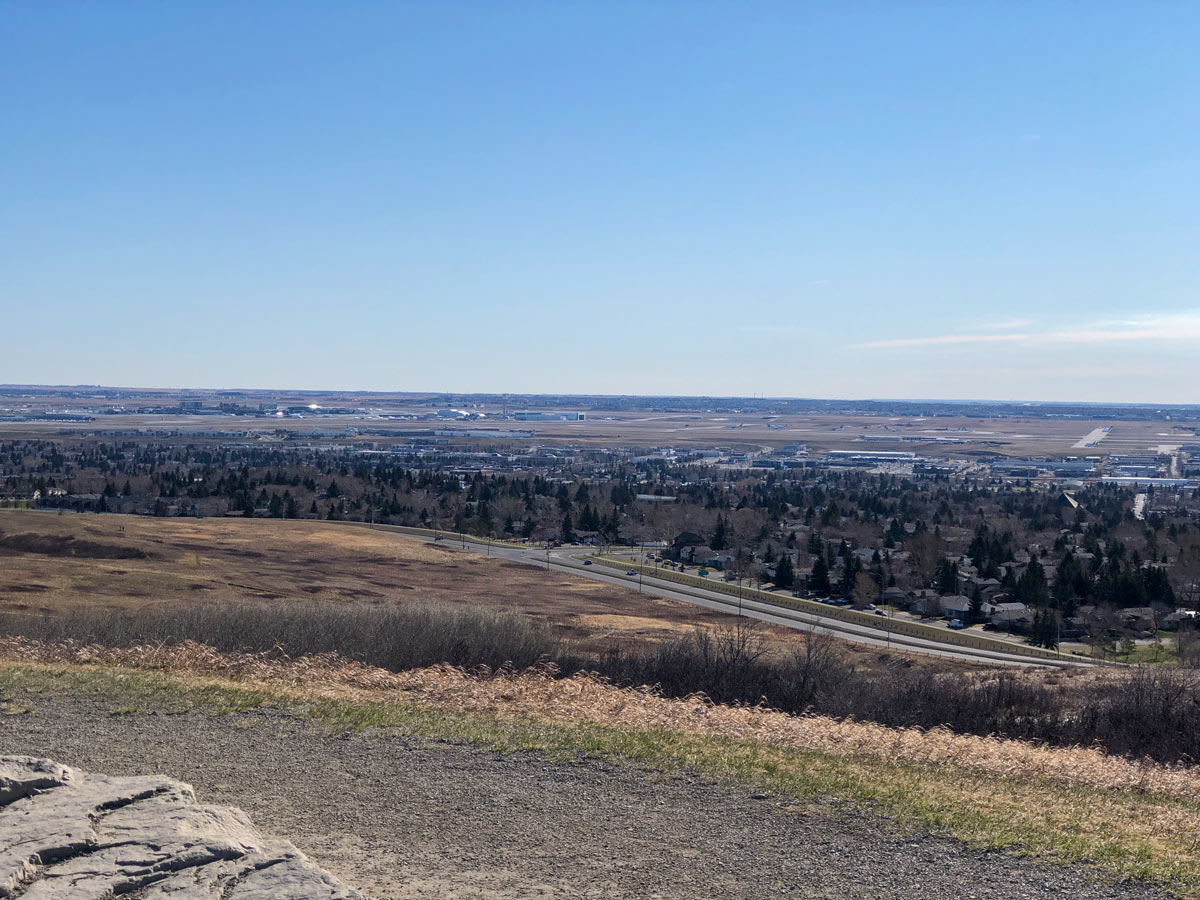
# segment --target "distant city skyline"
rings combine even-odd
[[[1200,89],[1200,6],[1180,4],[684,3],[663,3],[199,4],[8,5],[0,12],[4,115],[0,120],[0,382],[182,388],[680,396],[1187,404],[1200,402],[1200,126],[1189,112]]]
[[[856,398],[831,396],[746,394],[742,395],[696,394],[577,393],[567,392],[419,391],[394,389],[299,388],[264,388],[241,385],[205,386],[79,384],[28,384],[0,383],[0,391],[27,389],[38,391],[119,391],[134,395],[146,391],[172,396],[258,394],[285,396],[289,394],[311,396],[327,394],[369,397],[377,395],[453,398],[505,398],[511,401],[530,401],[534,407],[541,400],[669,400],[759,401],[765,403],[829,403],[932,404],[1006,406],[1025,405],[1042,407],[1055,406],[1157,408],[1200,408],[1200,402],[1183,403],[1119,401],[1084,401],[1067,398],[1056,400],[1033,400],[1025,398],[943,397],[897,397],[877,396]]]

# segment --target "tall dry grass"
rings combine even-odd
[[[118,648],[189,641],[208,645],[219,651],[274,651],[290,657],[330,653],[396,671],[442,663],[465,666],[532,666],[547,658],[558,647],[547,631],[526,617],[511,612],[436,604],[375,605],[312,602],[289,604],[248,603],[232,604],[169,604],[128,610],[87,608],[64,615],[0,612],[0,634],[28,637],[45,642],[77,642]]]
[[[510,669],[469,671],[446,665],[394,672],[328,654],[288,660],[267,654],[225,653],[194,643],[120,648],[42,642],[12,637],[0,639],[0,659],[21,663],[119,666],[207,676],[249,687],[281,688],[304,698],[329,698],[369,703],[393,700],[445,710],[540,718],[566,724],[585,722],[619,729],[658,730],[743,741],[760,741],[783,747],[925,766],[935,773],[949,768],[970,770],[992,777],[1048,781],[1063,785],[1151,794],[1200,802],[1200,767],[1131,759],[1088,747],[1055,747],[1019,740],[958,734],[944,728],[893,727],[820,715],[793,716],[763,707],[721,706],[702,696],[669,699],[648,688],[619,687],[590,672],[560,678],[551,666],[521,671]]]
[[[0,613],[0,635],[121,648],[193,641],[226,652],[270,652],[288,658],[334,653],[347,660],[397,672],[444,663],[459,667],[526,668],[551,661],[562,675],[592,671],[621,686],[651,685],[661,696],[684,697],[701,692],[718,704],[765,705],[791,714],[814,713],[894,727],[947,728],[960,734],[988,735],[1066,746],[1100,746],[1110,753],[1173,762],[1200,761],[1200,669],[1130,669],[1076,678],[1046,672],[1003,669],[854,669],[832,635],[801,636],[789,654],[767,653],[761,633],[743,621],[730,628],[689,633],[641,652],[582,653],[527,617],[491,609],[431,604],[384,605],[311,603],[172,604],[121,611],[86,609],[67,616]]]

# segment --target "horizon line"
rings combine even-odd
[[[1091,406],[1133,408],[1200,408],[1200,401],[1193,403],[1177,403],[1146,401],[1038,400],[930,397],[828,397],[783,395],[592,393],[558,392],[388,390],[343,388],[208,387],[107,385],[95,383],[61,384],[0,383],[0,390],[34,389],[45,390],[78,390],[83,389],[129,391],[170,391],[323,394],[375,394],[444,397],[549,397],[611,399],[672,399],[779,402],[786,401],[865,403],[929,403],[1045,406]]]

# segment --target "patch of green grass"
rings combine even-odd
[[[1166,635],[1160,634],[1159,643],[1137,644],[1131,653],[1118,653],[1116,657],[1125,663],[1145,665],[1179,665],[1179,660],[1174,645],[1174,635]]]
[[[277,706],[282,695],[260,690],[219,686],[203,683],[190,684],[181,679],[156,672],[126,670],[114,667],[89,668],[65,666],[44,667],[40,666],[0,665],[0,692],[7,696],[20,695],[36,708],[38,695],[69,693],[76,696],[96,698],[116,707],[124,706],[133,707],[152,706],[163,712],[185,712],[202,709],[220,713],[240,712],[267,706]]]
[[[669,772],[687,771],[804,801],[813,809],[846,804],[868,807],[906,826],[945,834],[973,846],[1070,863],[1089,863],[1112,877],[1158,882],[1184,897],[1200,897],[1200,855],[1180,834],[1181,827],[1200,822],[1200,804],[1124,791],[1106,791],[1051,782],[990,776],[964,768],[930,767],[844,754],[798,750],[756,741],[740,741],[665,730],[626,730],[606,726],[445,710],[390,701],[369,703],[301,699],[281,691],[215,685],[186,677],[111,668],[0,666],[0,692],[37,706],[39,694],[64,692],[101,699],[108,704],[181,712],[200,711],[223,714],[269,708],[306,719],[337,734],[387,726],[423,738],[475,745],[500,753],[535,753],[556,761],[592,757]]]

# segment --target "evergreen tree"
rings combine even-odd
[[[938,562],[936,572],[936,590],[941,595],[951,595],[957,593],[958,571],[957,564],[950,560],[943,559]]]
[[[832,592],[832,587],[829,576],[829,568],[823,556],[818,555],[815,560],[810,578],[809,587],[812,592],[821,597],[829,596]]]
[[[1031,560],[1026,570],[1016,584],[1017,599],[1027,605],[1034,608],[1048,606],[1050,602],[1050,593],[1045,574],[1045,570],[1036,558]]]
[[[1059,624],[1056,612],[1047,607],[1042,607],[1037,610],[1032,621],[1031,636],[1034,645],[1048,649],[1055,650],[1059,644]]]
[[[982,591],[979,585],[975,585],[974,589],[970,597],[968,612],[968,619],[972,622],[977,622],[982,618],[983,598]]]
[[[807,549],[809,553],[815,555],[822,555],[822,541],[818,532],[810,529]]]
[[[774,582],[778,588],[792,588],[795,579],[794,570],[790,556],[784,552],[780,557],[776,567]]]
[[[855,588],[858,573],[862,570],[862,564],[858,557],[848,553],[845,559],[841,577],[839,584],[839,592],[844,596],[848,597],[853,596]]]
[[[727,532],[728,528],[725,518],[718,514],[713,538],[710,543],[712,549],[720,551],[726,549],[728,541],[728,536]]]

